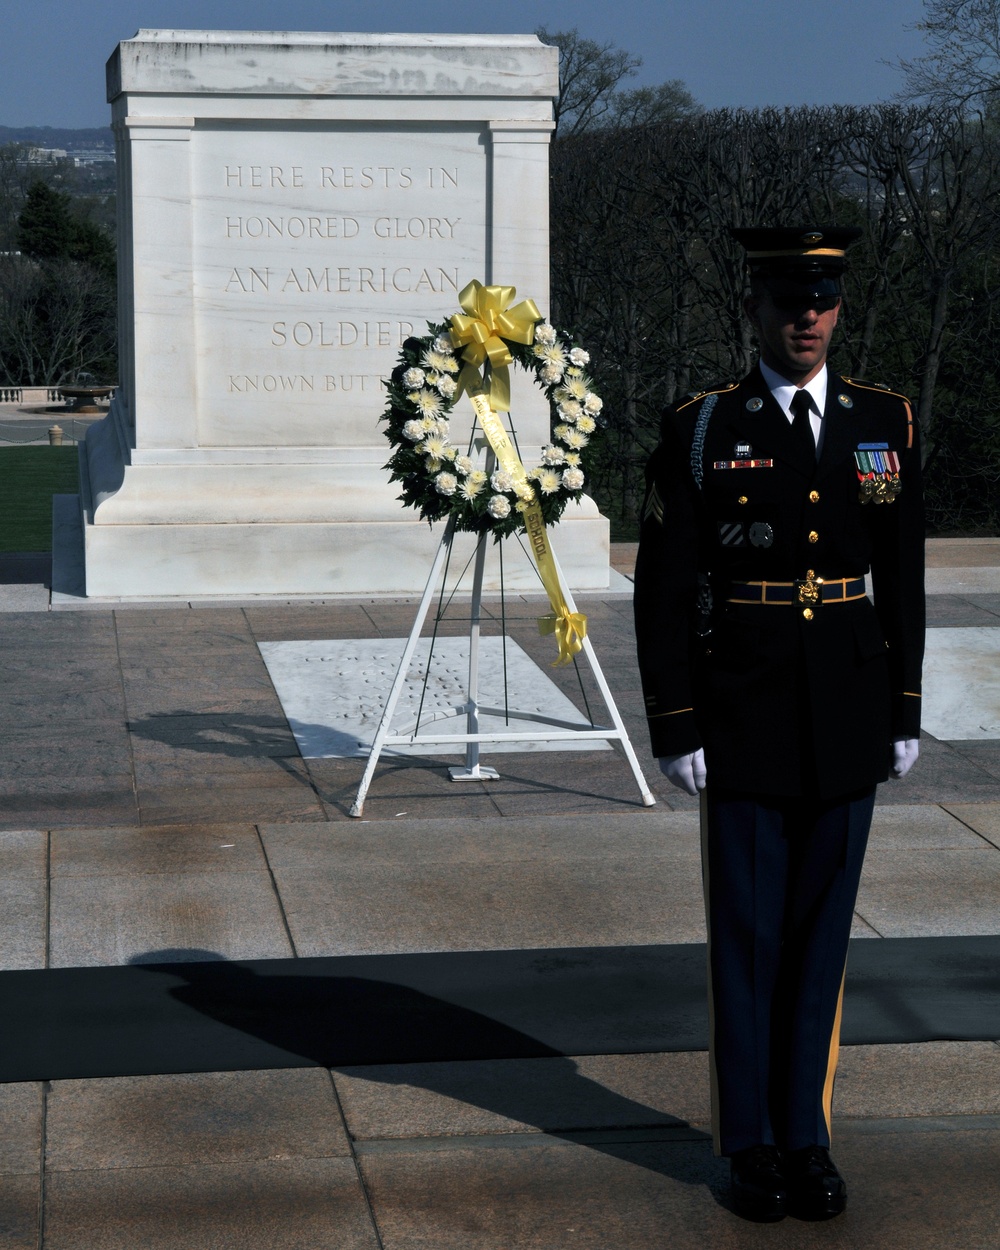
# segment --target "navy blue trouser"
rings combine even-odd
[[[753,1145],[767,1144],[790,1150],[830,1143],[830,1111],[839,1040],[841,997],[852,918],[874,804],[874,791],[833,802],[714,792],[709,788],[703,796],[703,867],[709,935],[709,984],[713,1113],[716,1151],[726,1156]]]

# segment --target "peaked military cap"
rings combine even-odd
[[[730,228],[730,234],[746,249],[748,266],[751,275],[765,278],[772,293],[792,299],[799,297],[835,297],[841,294],[840,277],[846,267],[846,250],[862,233],[858,227],[825,226],[775,227],[748,227]]]

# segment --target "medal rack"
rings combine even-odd
[[[619,743],[638,786],[644,807],[655,805],[655,799],[648,786],[589,637],[583,637],[582,650],[610,718],[611,725],[579,725],[538,713],[486,706],[479,703],[479,653],[482,595],[488,534],[480,534],[475,551],[470,614],[468,678],[463,702],[452,707],[445,717],[466,718],[465,732],[418,734],[419,720],[392,730],[392,720],[410,668],[411,661],[438,584],[449,563],[455,535],[454,518],[450,516],[440,542],[375,735],[350,816],[361,818],[365,801],[382,750],[396,746],[465,745],[465,764],[449,768],[450,779],[456,782],[498,780],[500,773],[480,762],[480,747],[489,743],[577,741],[588,739]],[[539,724],[538,732],[480,732],[479,718],[486,713]],[[571,612],[576,612],[575,604],[553,552],[565,602]],[[490,451],[487,461],[487,473],[496,465]]]

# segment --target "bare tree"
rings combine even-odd
[[[0,380],[11,385],[41,385],[69,381],[85,370],[113,381],[115,329],[115,293],[113,280],[89,266],[68,260],[38,261],[19,255],[0,256]]]
[[[929,49],[924,55],[910,60],[901,59],[895,64],[906,74],[907,83],[902,93],[903,98],[962,108],[972,104],[981,109],[993,109],[1000,87],[1000,0],[925,0],[925,16],[914,28],[924,33]]]
[[[643,462],[657,438],[661,409],[687,391],[735,379],[745,373],[755,356],[752,330],[741,313],[744,280],[742,251],[729,236],[729,226],[835,222],[860,225],[864,235],[853,251],[835,363],[843,372],[875,378],[911,395],[925,438],[931,512],[939,525],[1000,524],[1000,365],[994,349],[1000,327],[1000,147],[994,127],[951,108],[893,106],[716,112],[618,132],[586,132],[561,141],[553,150],[552,242],[554,315],[580,335],[595,357],[610,420],[594,490],[621,534],[632,530]]]
[[[634,76],[643,60],[609,43],[601,44],[581,37],[577,29],[555,33],[542,26],[535,32],[541,41],[559,49],[559,95],[555,105],[556,136],[566,137],[600,129],[632,126],[662,121],[700,111],[700,107],[680,80],[671,80],[654,87],[623,89],[623,81]]]

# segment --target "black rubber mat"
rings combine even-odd
[[[667,945],[360,956],[231,962],[207,960],[203,951],[182,962],[0,973],[0,1007],[4,1021],[0,1049],[0,1082],[194,1071],[219,1071],[319,1065],[331,1067],[447,1060],[692,1050],[707,1048],[704,945]],[[871,939],[852,942],[842,1033],[844,1044],[1000,1039],[1000,936],[955,938]]]

